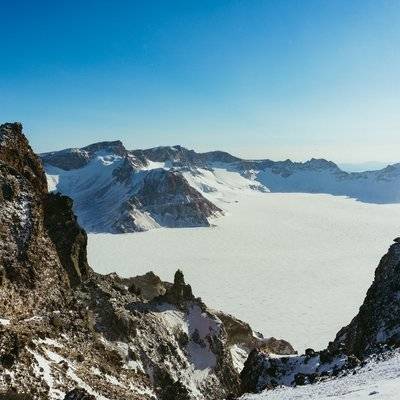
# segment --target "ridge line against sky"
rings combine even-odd
[[[389,165],[397,164],[394,162],[383,162],[371,160],[358,163],[335,162],[335,160],[327,160],[332,161],[337,164],[338,167],[345,171],[350,172],[361,172],[382,169]],[[266,156],[262,157],[254,158],[241,157],[233,153],[228,153],[234,156],[246,161],[261,161],[265,160],[280,161],[287,161],[288,159],[276,159],[272,159]],[[46,152],[39,153],[40,156],[61,151],[75,149],[80,149],[97,144],[102,143],[101,141],[92,143],[79,147],[70,147],[62,149]],[[164,147],[182,147],[190,151],[194,151],[198,154],[202,154],[203,152],[196,149],[178,145],[167,145],[163,146],[158,146],[155,148]],[[123,142],[122,143],[126,150],[131,151],[148,150],[151,148],[127,148]],[[290,159],[288,161],[297,162],[305,162],[311,160],[311,159],[300,160],[296,160]],[[225,150],[217,148],[209,151],[218,151],[225,152]],[[110,143],[121,140],[118,139],[104,141]]]
[[[35,150],[42,152],[118,138],[129,148],[146,148],[161,145],[179,144],[202,151],[221,149],[244,158],[260,158],[304,160],[313,157],[330,159],[336,162],[397,161],[400,142],[400,81],[397,74],[400,69],[400,1],[357,0],[217,1],[117,1],[112,3],[104,0],[57,2],[46,0],[35,2],[21,0],[0,4],[4,17],[0,26],[0,48],[4,57],[0,67],[0,121],[21,121]]]

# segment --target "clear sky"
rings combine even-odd
[[[196,0],[168,1],[40,0],[14,1],[0,0],[0,121],[21,121],[35,150],[42,151],[81,146],[100,140],[121,139],[130,148],[180,144],[199,150],[222,149],[246,157],[268,157],[273,159],[323,157],[338,161],[355,162],[371,160],[400,162],[400,1],[374,0]]]

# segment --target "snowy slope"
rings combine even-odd
[[[260,160],[243,160],[223,152],[196,153],[192,150],[188,150],[180,146],[160,147],[152,149],[138,151],[141,156],[154,162],[168,162],[170,166],[181,169],[189,169],[194,172],[200,168],[212,170],[220,169],[239,174],[249,181],[248,185],[258,190],[260,184],[264,187],[263,191],[278,192],[321,193],[348,196],[364,202],[377,203],[400,203],[400,164],[389,165],[381,170],[349,173],[342,170],[333,162],[322,159],[312,159],[304,163],[288,160],[284,161]]]
[[[49,188],[72,197],[75,202],[75,211],[81,224],[90,232],[110,232],[114,233],[143,231],[162,226],[175,227],[209,226],[211,219],[222,214],[226,204],[235,201],[237,195],[250,192],[323,193],[351,197],[364,202],[384,204],[400,202],[400,164],[389,166],[379,171],[348,173],[343,171],[334,163],[324,160],[312,159],[304,163],[296,163],[289,160],[278,162],[267,160],[242,160],[227,153],[218,151],[205,153],[197,153],[179,146],[159,147],[153,149],[128,151],[120,141],[95,143],[80,149],[68,149],[42,155],[48,178]],[[179,186],[180,192],[175,191]]]
[[[347,196],[364,202],[373,203],[396,203],[400,202],[400,164],[389,166],[379,171],[374,171],[355,173],[347,173],[339,169],[336,165],[324,162],[323,160],[311,160],[308,164],[307,168],[303,168],[307,163],[301,167],[291,166],[288,168],[281,168],[271,167],[263,169],[257,172],[256,180],[268,187],[273,192],[292,192],[315,193],[324,193]]]
[[[362,400],[378,399],[387,400],[396,400],[399,398],[400,378],[400,355],[398,351],[391,357],[382,361],[378,361],[375,357],[369,360],[364,367],[356,369],[356,373],[310,385],[293,387],[286,387],[270,391],[265,391],[259,394],[249,395],[244,395],[241,400],[337,400],[341,399]]]
[[[218,168],[208,169],[198,168],[195,170],[184,171],[183,174],[189,183],[211,201],[226,210],[227,208],[227,204],[237,201],[238,197],[242,195],[251,195],[253,191],[264,193],[268,192],[268,189],[258,182],[247,178],[236,172],[230,171],[224,168]]]
[[[113,175],[118,168],[123,164],[123,157],[113,154],[108,154],[104,152],[97,152],[92,160],[86,165],[78,169],[65,170],[49,165],[46,166],[46,170],[49,189],[58,191],[74,199],[75,211],[79,217],[79,222],[89,231],[95,232],[101,230],[103,226],[108,230],[112,230],[113,224],[120,215],[120,209],[122,204],[129,199],[134,192],[136,186],[140,183],[142,176],[137,174],[132,180],[132,185],[128,186],[122,182],[115,180]]]
[[[117,148],[109,146],[109,141],[103,147],[101,143],[89,146],[90,150],[72,149],[41,155],[45,165],[49,189],[71,197],[74,201],[74,210],[81,225],[89,232],[110,232],[115,233],[143,231],[162,226],[171,227],[209,226],[209,218],[221,213],[220,209],[203,197],[201,193],[193,188],[179,171],[171,170],[165,167],[165,163],[140,160],[124,149],[121,144]]]

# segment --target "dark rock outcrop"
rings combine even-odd
[[[159,297],[157,301],[164,302],[162,301],[179,306],[184,305],[188,302],[193,301],[195,297],[192,292],[191,286],[185,283],[184,276],[181,270],[177,270],[174,276],[174,282],[172,285],[168,285],[165,294]]]
[[[151,301],[157,297],[165,294],[166,290],[165,283],[161,281],[161,279],[151,271],[144,275],[131,278],[127,279],[127,286],[130,291],[141,297],[146,300]]]
[[[43,163],[54,166],[63,170],[68,170],[78,169],[85,166],[94,156],[97,151],[112,152],[120,156],[124,156],[128,153],[121,141],[117,141],[109,141],[96,143],[79,149],[75,148],[41,154],[41,158]]]
[[[47,192],[47,186],[44,169],[41,163],[37,161],[37,157],[34,153],[25,137],[22,133],[22,125],[19,123],[7,123],[0,126],[0,159],[2,163],[13,169],[29,181],[33,190],[38,193],[42,194]]]
[[[138,193],[134,197],[145,210],[149,212],[160,225],[172,227],[183,226],[209,226],[208,218],[221,210],[188,184],[181,174],[164,170],[152,170],[145,178],[142,186]]]
[[[400,346],[400,240],[395,238],[395,242],[390,248],[387,254],[383,256],[375,272],[375,278],[357,315],[350,324],[339,331],[334,341],[329,347],[333,349],[339,349],[349,354],[353,354],[360,358],[362,358],[376,351],[385,345],[396,346]]]
[[[57,257],[54,257],[54,244],[47,235],[44,223],[44,209],[43,204],[47,196],[47,187],[43,169],[22,133],[20,124],[6,124],[0,126],[0,185],[2,192],[0,199],[0,271],[1,278],[0,293],[0,315],[5,316],[9,314],[15,315],[30,313],[43,308],[50,302],[54,307],[65,301],[67,281]],[[45,298],[40,294],[46,293]]]
[[[72,390],[65,395],[64,400],[96,400],[96,398],[94,395],[90,395],[85,389],[80,388],[76,388]]]
[[[242,393],[250,392],[257,393],[265,390],[269,390],[281,386],[296,386],[314,383],[346,373],[348,369],[353,368],[359,364],[354,364],[354,359],[339,352],[333,352],[326,350],[293,357],[275,357],[267,350],[260,348],[256,348],[250,353],[240,374]]]
[[[31,394],[23,393],[18,393],[14,391],[12,391],[7,393],[1,394],[0,392],[0,400],[34,400],[33,396],[29,395]]]
[[[71,285],[74,286],[80,283],[84,279],[88,277],[89,271],[89,266],[87,262],[86,248],[87,246],[87,236],[85,231],[78,225],[76,217],[72,211],[73,200],[68,197],[57,194],[49,193],[45,199],[44,204],[44,223],[49,236],[55,245],[61,262],[68,275]]]
[[[130,152],[137,157],[155,162],[168,162],[175,167],[181,167],[192,168],[194,167],[209,168],[211,163],[234,163],[242,160],[226,152],[220,151],[215,151],[200,153],[185,148],[179,145],[174,146],[163,146],[142,150],[135,150]]]
[[[240,346],[246,348],[249,352],[256,348],[270,354],[293,355],[298,353],[296,352],[289,342],[281,339],[269,338],[265,338],[260,334],[255,334],[249,324],[238,319],[231,315],[221,312],[216,313],[223,323],[227,333],[228,339],[228,343],[233,344],[240,344]]]
[[[187,227],[210,226],[208,218],[223,212],[222,210],[208,200],[199,192],[189,185],[185,178],[180,173],[161,169],[155,169],[146,174],[137,191],[123,206],[122,216],[114,223],[114,230],[118,232],[124,232],[139,231],[143,230],[142,226],[137,223],[135,215],[144,215],[156,225],[167,227]]]

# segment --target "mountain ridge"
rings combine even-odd
[[[234,191],[282,192],[323,193],[350,197],[360,201],[381,204],[400,202],[400,164],[394,164],[377,171],[357,172],[349,173],[342,170],[332,161],[313,158],[305,162],[261,160],[244,160],[222,151],[214,151],[201,153],[179,146],[162,146],[140,150],[127,150],[121,141],[106,141],[92,144],[79,149],[75,148],[41,154],[51,188],[75,199],[75,211],[81,224],[90,232],[103,232],[120,233],[141,231],[161,227],[181,227],[210,226],[214,218],[223,215],[225,201],[233,201]],[[159,178],[157,203],[139,194],[151,192],[142,186],[152,182],[154,192],[155,177]],[[174,199],[171,191],[161,184],[166,180],[182,188],[181,194]],[[226,191],[232,193],[227,200]]]
[[[238,162],[260,164],[295,165],[293,166],[307,165],[311,165],[318,161],[339,169],[347,174],[371,172],[376,172],[384,170],[388,167],[400,164],[400,162],[386,163],[371,162],[361,163],[359,164],[377,164],[382,165],[382,167],[363,170],[359,171],[347,171],[339,166],[342,165],[350,165],[350,163],[337,162],[321,157],[313,157],[304,161],[295,161],[291,159],[279,160],[275,160],[268,158],[244,158],[236,156],[224,150],[212,150],[199,152],[178,144],[174,145],[163,145],[141,149],[127,149],[121,140],[117,139],[110,141],[104,141],[94,142],[88,145],[81,147],[72,147],[53,151],[38,153],[41,158],[48,163],[48,156],[71,151],[93,149],[97,147],[102,148],[109,148],[113,145],[120,147],[127,152],[139,156],[145,154],[148,156],[147,158],[153,161],[170,161],[171,155],[176,154],[192,155],[192,157],[188,156],[186,158],[190,160],[190,158],[208,160],[215,158],[221,161],[221,158],[225,158],[225,162]]]

